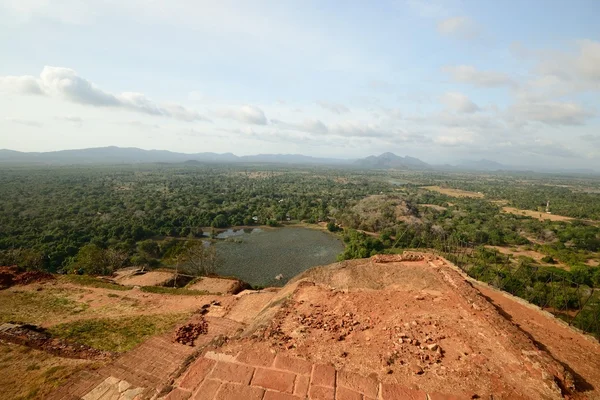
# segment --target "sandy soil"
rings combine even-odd
[[[236,297],[235,303],[231,307],[231,311],[225,316],[228,318],[235,321],[245,323],[247,324],[251,322],[262,309],[274,298],[277,293],[276,291],[265,291],[263,292],[250,293],[242,296]]]
[[[491,303],[500,308],[507,317],[535,340],[540,348],[547,350],[550,354],[564,365],[574,376],[577,387],[581,390],[583,395],[591,399],[600,399],[600,344],[597,340],[576,331],[549,314],[542,311],[538,308],[515,297],[482,284],[477,284],[477,289],[489,299]]]
[[[186,287],[187,289],[203,291],[216,294],[230,294],[234,293],[240,289],[241,285],[240,281],[233,279],[228,279],[209,277],[204,277],[196,282]]]
[[[223,350],[235,352],[246,346],[264,346],[315,362],[332,363],[336,368],[350,370],[365,376],[373,374],[385,382],[398,383],[430,392],[452,393],[470,398],[475,394],[481,398],[534,399],[562,398],[560,390],[569,390],[574,381],[568,371],[525,333],[506,318],[471,286],[459,272],[440,261],[374,263],[372,259],[350,261],[310,270],[290,283],[296,287],[290,294],[286,287],[272,300],[282,304],[275,317],[266,313],[269,323],[266,329],[259,329],[244,339],[230,342]],[[592,353],[600,356],[600,349]]]
[[[160,271],[151,271],[143,274],[137,275],[129,275],[117,280],[117,283],[128,286],[160,286],[169,281],[176,275],[172,272]]]
[[[569,217],[554,214],[550,214],[543,212],[529,210],[517,209],[519,208],[505,206],[502,209],[503,212],[523,216],[527,216],[541,220],[560,221],[570,221],[574,219]]]

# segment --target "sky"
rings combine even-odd
[[[24,151],[47,151],[107,146],[135,147],[183,152],[231,152],[235,154],[292,153],[335,158],[354,158],[387,152],[416,157],[436,165],[484,158],[509,165],[600,169],[600,0],[482,1],[428,0],[331,1],[327,0],[219,1],[189,0],[0,0],[0,148]]]

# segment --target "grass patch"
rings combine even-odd
[[[54,326],[48,330],[53,335],[90,346],[102,350],[121,352],[128,351],[152,336],[166,332],[173,328],[176,324],[184,321],[190,314],[179,314],[151,315],[132,317],[85,320],[72,322]]]
[[[107,289],[124,291],[131,290],[133,287],[124,286],[107,282],[101,279],[92,276],[86,275],[80,275],[71,274],[67,275],[59,276],[59,280],[66,283],[70,283],[83,286],[99,288]]]
[[[211,294],[206,291],[194,290],[182,288],[159,287],[157,286],[145,286],[140,288],[144,292],[160,294],[181,295],[197,296],[202,295],[206,295]]]
[[[72,291],[57,289],[46,289],[42,291],[0,291],[0,322],[10,322],[10,321],[40,324],[52,317],[60,316],[58,317],[80,314],[89,308],[88,304],[72,300],[66,297],[74,292]]]
[[[45,352],[11,344],[0,343],[0,359],[11,355],[10,363],[0,366],[0,398],[20,400],[31,399],[42,399],[47,397],[50,392],[63,383],[75,372],[85,367],[94,364],[87,360],[68,359],[55,356]]]

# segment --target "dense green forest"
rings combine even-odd
[[[361,171],[352,169],[261,165],[221,166],[217,165],[155,164],[136,165],[71,167],[7,167],[0,174],[0,263],[54,271],[71,270],[74,266],[91,273],[104,273],[124,265],[139,264],[157,265],[165,261],[173,260],[182,239],[193,240],[210,235],[213,230],[234,226],[267,225],[275,226],[282,223],[328,223],[328,228],[343,238],[347,247],[339,259],[364,257],[383,252],[396,252],[406,248],[433,248],[447,241],[466,243],[472,246],[517,246],[542,253],[550,259],[568,266],[587,265],[593,275],[600,248],[600,227],[591,220],[596,219],[600,205],[600,181],[592,178],[570,178],[541,175],[470,174],[396,171]],[[580,216],[582,220],[553,222],[500,212],[500,205],[490,200],[505,200],[514,206],[536,210],[550,200],[555,212],[570,211],[563,214]],[[484,193],[484,198],[459,198],[424,189],[429,184]]]

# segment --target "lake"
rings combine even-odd
[[[221,260],[221,265],[216,271],[219,275],[228,276],[234,276],[252,285],[273,286],[283,286],[287,281],[301,272],[314,266],[330,264],[336,261],[336,257],[345,249],[341,240],[329,233],[313,229],[297,227],[282,227],[284,228],[264,229],[229,230],[220,233],[220,238],[230,238],[226,240],[220,240],[216,243],[217,253]],[[284,276],[279,281],[274,278],[280,274]]]

